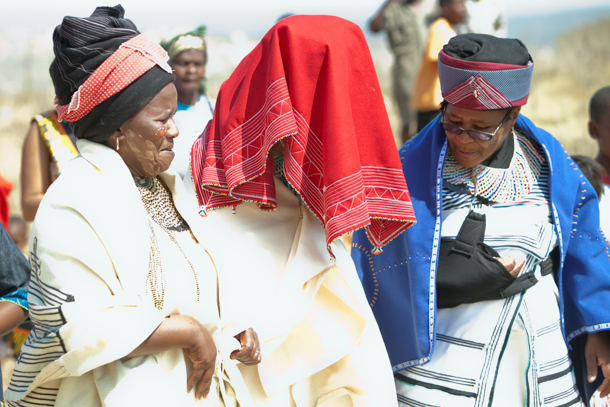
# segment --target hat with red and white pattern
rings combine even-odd
[[[483,34],[463,34],[452,38],[439,54],[438,67],[443,98],[449,103],[463,108],[477,110],[496,110],[525,105],[529,95],[534,63],[524,44],[516,39],[505,39]]]

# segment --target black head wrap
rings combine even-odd
[[[65,17],[61,25],[55,28],[53,36],[55,58],[50,67],[50,73],[59,103],[63,105],[70,103],[72,96],[78,89],[107,58],[119,48],[121,44],[140,34],[133,22],[123,17],[125,12],[121,4],[114,7],[98,7],[89,18]],[[162,89],[174,80],[174,75],[170,74],[159,67],[155,65],[127,87],[96,106],[83,119],[70,124],[76,137],[88,139],[95,142],[103,143],[127,120],[140,110]]]
[[[470,34],[459,35],[454,37],[443,47],[443,51],[449,56],[466,61],[497,63],[526,66],[530,60],[530,56],[526,47],[520,40],[500,38],[484,34]]]

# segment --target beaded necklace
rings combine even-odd
[[[539,178],[545,158],[539,154],[529,138],[524,134],[513,129],[508,137],[515,137],[514,150],[510,165],[507,169],[495,168],[479,165],[473,168],[464,168],[458,162],[450,150],[447,155],[443,170],[443,178],[448,182],[454,185],[463,185],[467,186],[470,194],[484,198],[489,201],[499,203],[511,202],[521,198],[530,193],[531,187]]]
[[[148,177],[144,178],[133,178],[140,194],[141,199],[148,214],[148,221],[150,233],[149,269],[146,282],[146,293],[151,295],[155,307],[161,311],[164,306],[164,298],[166,282],[161,263],[161,256],[152,222],[156,223],[169,237],[172,242],[176,245],[192,270],[195,282],[197,298],[197,304],[199,304],[200,292],[197,275],[193,266],[173,234],[188,231],[189,227],[177,211],[168,188],[163,181],[156,177]]]

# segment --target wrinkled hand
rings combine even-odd
[[[230,358],[241,362],[248,366],[255,365],[261,362],[262,358],[260,351],[260,346],[257,333],[251,327],[234,337],[241,343],[241,349],[238,351],[231,352]]]
[[[507,270],[510,274],[516,277],[518,276],[522,268],[525,263],[525,260],[516,260],[511,256],[504,258],[500,257],[496,258]]]
[[[597,377],[597,367],[600,366],[604,377],[602,384],[596,389],[601,392],[600,397],[603,398],[610,394],[610,331],[601,331],[594,333],[588,334],[588,336],[585,348],[585,357],[587,369],[587,373],[588,381],[591,382],[595,381]]]
[[[187,394],[196,385],[195,395],[196,399],[206,398],[209,392],[212,378],[215,370],[215,366],[217,351],[215,344],[211,335],[205,327],[197,321],[193,320],[194,327],[193,338],[193,343],[189,348],[185,348],[184,351],[191,361],[193,365],[193,370],[187,381]]]

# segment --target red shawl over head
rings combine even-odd
[[[285,176],[309,208],[324,223],[327,245],[343,234],[365,226],[372,244],[378,249],[416,222],[369,49],[360,29],[351,22],[332,16],[293,16],[280,21],[268,32],[256,47],[240,64],[220,89],[213,118],[192,148],[191,157],[193,179],[201,205],[206,210],[252,201],[258,202],[261,209],[273,209],[276,205],[273,177],[274,161],[268,151],[280,139],[285,140],[284,165]]]

